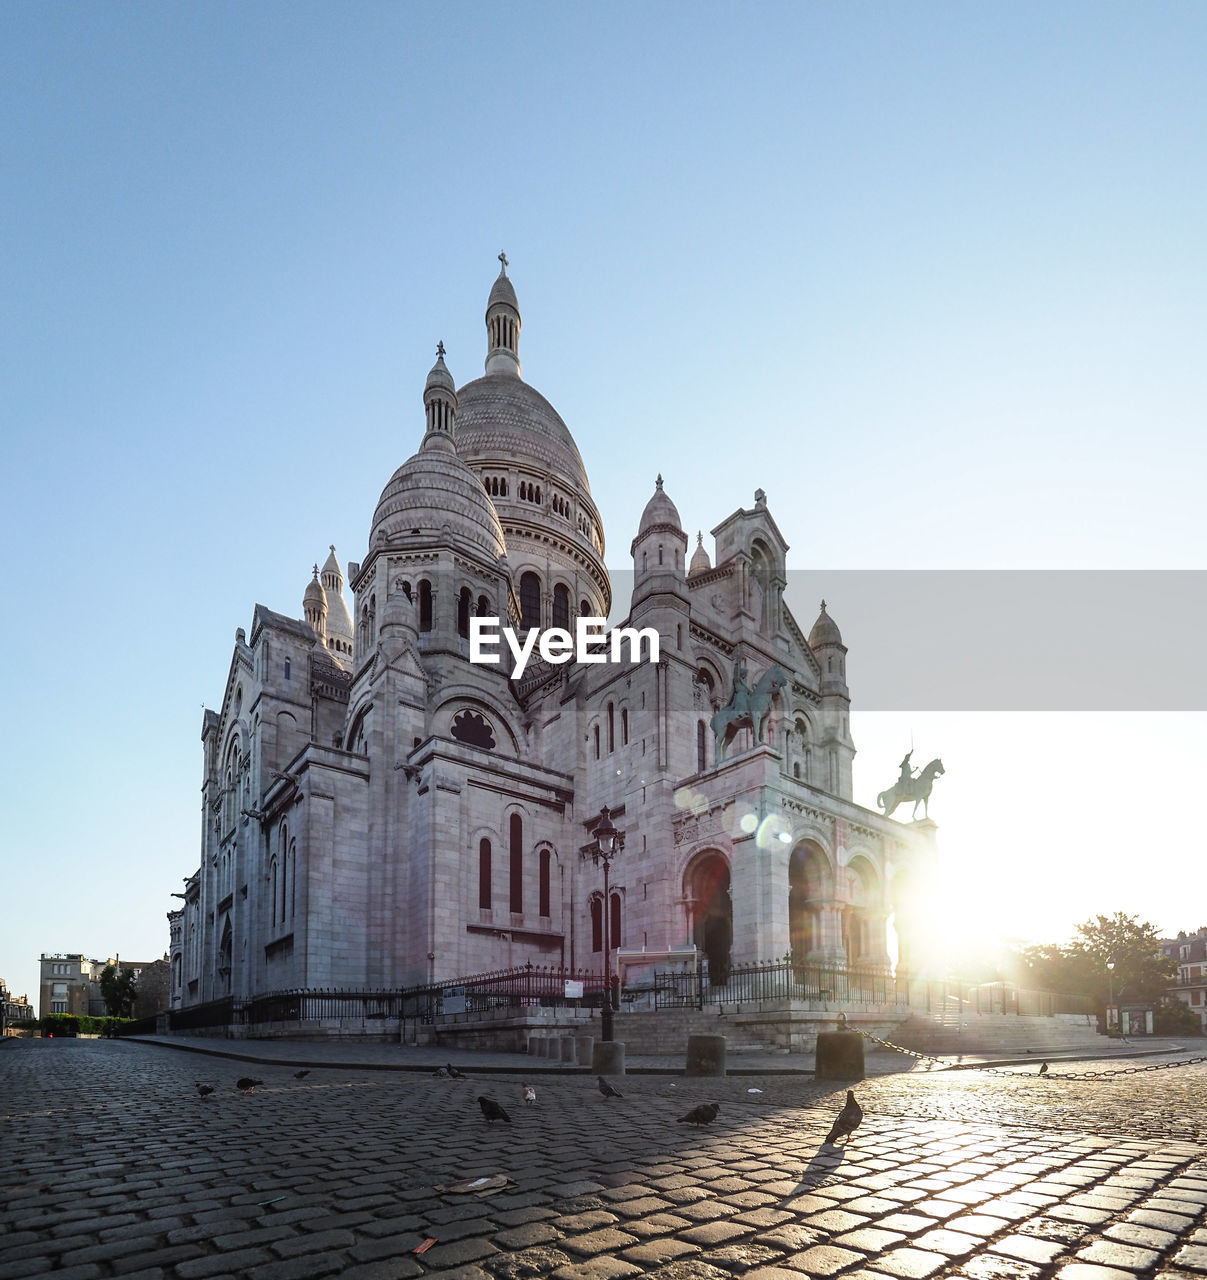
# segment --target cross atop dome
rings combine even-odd
[[[501,271],[505,276],[507,266],[509,265],[509,261],[505,253],[501,251],[497,257],[501,264]]]
[[[445,355],[445,348],[442,340],[439,340],[437,346],[438,359],[443,359]]]
[[[487,374],[505,374],[518,377],[521,371],[518,348],[521,319],[515,290],[507,274],[508,259],[505,252],[499,252],[498,257],[501,267],[490,293],[486,311],[486,324],[488,332]]]

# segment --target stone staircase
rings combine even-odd
[[[941,1009],[929,1013],[913,1012],[889,1039],[915,1052],[944,1056],[965,1054],[1005,1057],[1102,1049],[1109,1041],[1098,1033],[1092,1016],[1080,1014],[1060,1014],[1048,1017],[962,1011],[952,1000]]]

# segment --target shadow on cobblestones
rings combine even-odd
[[[665,1280],[704,1280],[742,1274],[761,1280],[869,1273],[915,1280],[956,1275],[974,1280],[1118,1280],[1166,1269],[1207,1276],[1207,1153],[1198,1130],[1207,1109],[1207,1067],[1072,1083],[1020,1076],[916,1072],[869,1079],[858,1088],[866,1119],[844,1151],[820,1145],[847,1088],[800,1077],[692,1079],[629,1076],[623,1100],[602,1100],[589,1077],[545,1077],[535,1107],[521,1105],[519,1076],[492,1076],[486,1090],[511,1110],[512,1125],[486,1126],[476,1103],[483,1082],[349,1068],[322,1068],[299,1082],[286,1067],[256,1068],[265,1083],[246,1097],[235,1089],[240,1063],[148,1045],[94,1041],[24,1041],[0,1054],[0,1091],[4,1112],[0,1246],[4,1275],[177,1277],[244,1276],[257,1280],[333,1275],[369,1280],[437,1274],[477,1280],[546,1276],[574,1280],[653,1274]],[[513,1181],[494,1195],[441,1195],[436,1185],[497,1173]],[[699,1132],[676,1122],[687,1109],[711,1098],[723,1103],[715,1124]],[[209,1101],[197,1096],[196,1081],[215,1086]]]

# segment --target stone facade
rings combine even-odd
[[[894,917],[903,959],[910,949],[901,888],[926,872],[933,853],[933,826],[892,822],[853,803],[846,645],[824,607],[807,635],[784,603],[787,546],[761,492],[714,527],[715,565],[700,539],[694,552],[660,476],[631,543],[632,591],[623,625],[657,632],[659,661],[649,662],[650,640],[620,663],[532,661],[513,681],[507,651],[498,667],[469,661],[472,618],[493,617],[523,633],[614,613],[603,526],[575,440],[553,407],[520,377],[518,300],[504,267],[488,298],[486,375],[457,388],[441,353],[423,391],[426,428],[419,450],[390,477],[373,516],[365,560],[348,564],[349,610],[335,550],[304,590],[302,620],[256,605],[249,634],[239,628],[221,705],[203,715],[202,856],[171,919],[174,1005],[295,988],[391,988],[527,963],[601,969],[604,926],[601,872],[588,855],[600,809],[607,804],[625,841],[611,868],[608,941],[629,968],[698,947],[719,987],[732,964],[783,956],[884,969],[892,963],[887,922]]]

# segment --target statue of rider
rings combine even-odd
[[[900,764],[900,775],[897,786],[900,792],[906,792],[911,788],[914,770],[910,764],[912,753],[912,748],[905,756]]]

